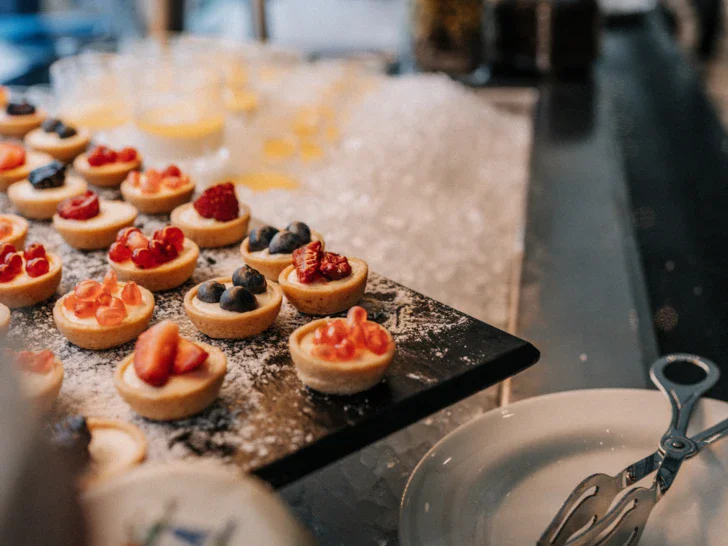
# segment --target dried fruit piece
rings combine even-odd
[[[11,143],[0,143],[0,171],[10,170],[25,164],[26,158],[26,153],[23,147],[19,145]]]
[[[222,222],[234,220],[239,216],[239,205],[233,184],[229,182],[216,185],[209,188],[204,191],[193,204],[196,211],[205,218],[212,218]]]
[[[126,261],[130,259],[132,255],[132,251],[123,243],[116,242],[111,245],[109,252],[109,258],[113,261],[117,263],[121,263]]]
[[[27,274],[31,277],[39,277],[49,272],[50,266],[49,261],[45,258],[36,258],[26,263],[26,270]]]
[[[141,304],[142,300],[142,295],[141,291],[137,285],[134,281],[128,281],[125,285],[121,293],[121,297],[124,303],[128,305],[135,306]]]
[[[80,220],[86,220],[94,217],[98,215],[100,211],[100,203],[98,197],[94,192],[89,190],[82,196],[70,198],[65,200],[58,205],[58,212],[59,216],[65,219]]]
[[[335,253],[325,252],[321,258],[320,271],[328,280],[337,280],[347,277],[352,274],[352,269],[346,257]]]
[[[105,275],[102,284],[105,289],[110,292],[114,292],[118,286],[118,277],[116,273],[113,269],[109,269]]]
[[[87,279],[77,284],[74,289],[74,295],[78,301],[93,302],[96,300],[103,290],[103,286],[98,281]]]
[[[144,381],[155,386],[160,386],[166,383],[172,370],[179,340],[179,327],[170,320],[164,320],[140,335],[136,343],[133,364],[137,376]]]
[[[31,245],[27,246],[23,253],[26,261],[29,261],[35,258],[46,258],[46,251],[43,245],[39,243],[32,243]]]
[[[177,347],[177,352],[173,364],[173,373],[178,374],[182,374],[196,369],[207,360],[209,353],[204,350],[197,345],[186,339],[180,337]]]
[[[296,270],[298,279],[301,283],[312,283],[318,278],[319,268],[321,264],[322,252],[322,246],[320,241],[315,241],[307,245],[297,249],[293,253],[293,264]]]

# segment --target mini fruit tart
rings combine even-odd
[[[176,207],[189,201],[195,189],[195,185],[189,176],[182,173],[176,165],[170,165],[161,172],[154,169],[148,169],[144,172],[134,171],[130,172],[120,188],[123,198],[134,205],[141,213],[154,214],[168,213]]]
[[[31,131],[25,135],[24,142],[31,149],[45,153],[60,161],[69,162],[85,150],[91,139],[91,133],[84,129],[77,129],[56,118],[48,117],[43,122],[40,127]]]
[[[122,201],[110,201],[99,199],[98,195],[92,191],[88,190],[83,195],[65,200],[58,205],[56,214],[53,215],[53,226],[68,244],[77,249],[87,250],[104,249],[110,247],[116,239],[116,234],[122,229],[133,225],[138,213],[136,209],[131,205]]]
[[[232,183],[229,182],[213,186],[205,190],[194,202],[179,206],[171,212],[171,223],[184,231],[185,235],[194,241],[202,248],[212,248],[226,246],[242,240],[247,232],[250,215],[250,209],[244,204],[239,203]]]
[[[117,346],[137,338],[147,327],[152,316],[155,303],[153,293],[132,281],[119,283],[115,271],[109,270],[103,280],[103,284],[93,280],[85,280],[77,284],[73,291],[58,299],[52,311],[57,328],[71,343],[86,349],[99,350]]]
[[[361,298],[365,291],[368,273],[368,266],[363,260],[323,251],[321,242],[315,241],[293,252],[293,264],[282,271],[278,281],[288,301],[300,312],[313,315],[324,315],[338,313],[355,305]]]
[[[30,131],[40,126],[46,116],[43,111],[26,101],[17,102],[9,101],[0,113],[0,135],[12,137],[21,137]]]
[[[323,238],[320,234],[312,230],[304,223],[296,221],[288,225],[285,230],[280,231],[272,226],[265,225],[253,229],[248,237],[242,242],[240,250],[245,263],[258,270],[269,280],[277,282],[281,272],[293,262],[293,251],[313,241],[320,241],[322,250],[326,247]]]
[[[28,222],[23,218],[19,216],[11,214],[0,214],[0,242],[12,244],[15,248],[24,248],[28,229]]]
[[[214,339],[243,339],[257,334],[265,330],[273,324],[280,310],[282,303],[282,291],[276,283],[268,283],[262,274],[248,266],[244,266],[235,271],[232,277],[214,279],[201,283],[187,292],[183,301],[186,313],[195,326],[204,334]]]
[[[47,253],[43,245],[38,243],[31,244],[22,252],[17,252],[13,245],[6,243],[0,243],[0,302],[11,309],[29,306],[45,300],[52,296],[56,291],[60,282],[62,273],[62,265],[60,257],[51,253]]]
[[[64,370],[62,364],[51,351],[46,349],[38,352],[32,351],[22,351],[16,352],[6,349],[7,359],[15,362],[20,373],[20,389],[24,398],[30,402],[36,412],[44,414],[49,412],[56,400],[60,391],[64,376]]]
[[[89,183],[101,187],[110,187],[119,186],[131,171],[140,169],[143,159],[136,149],[129,147],[123,148],[119,152],[105,146],[97,146],[90,152],[79,155],[74,161],[73,166]]]
[[[52,162],[31,171],[27,179],[13,184],[7,190],[9,200],[24,217],[31,219],[44,220],[52,218],[56,211],[59,204],[67,199],[83,195],[87,190],[87,184],[79,177],[66,174],[66,165],[58,161]]]
[[[38,152],[27,151],[21,145],[8,142],[0,142],[0,191],[7,191],[8,187],[13,183],[27,178],[32,170],[44,165],[52,162],[53,158],[46,154]]]
[[[362,307],[352,307],[347,314],[347,319],[320,319],[300,327],[293,332],[289,339],[290,352],[299,378],[306,386],[324,393],[340,395],[354,394],[368,389],[379,383],[391,362],[395,351],[395,344],[390,333],[378,324],[367,320],[367,313]]]
[[[5,337],[9,331],[11,314],[10,315],[10,310],[5,304],[0,304],[0,337]]]
[[[149,419],[164,421],[186,418],[202,411],[217,398],[227,370],[227,359],[219,349],[203,343],[197,343],[180,337],[177,324],[165,319],[139,336],[133,353],[123,360],[116,369],[114,379],[118,392],[136,413]]]
[[[109,249],[107,260],[122,281],[133,281],[153,292],[172,289],[182,284],[190,278],[195,268],[199,254],[199,248],[194,242],[186,238],[179,228],[172,226],[167,226],[155,232],[150,240],[137,228],[129,228],[119,231],[116,241]]]

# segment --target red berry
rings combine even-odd
[[[87,279],[77,284],[74,289],[74,295],[78,301],[87,302],[94,302],[103,291],[103,286],[98,281]]]
[[[91,167],[98,167],[103,165],[107,163],[106,154],[106,146],[98,146],[92,150],[87,157],[87,161]]]
[[[36,258],[42,258],[46,257],[46,251],[43,245],[39,243],[32,243],[31,245],[27,246],[24,252],[24,257],[26,261]]]
[[[16,275],[9,266],[2,264],[4,265],[0,265],[0,283],[8,282],[12,280]]]
[[[122,290],[121,297],[124,303],[129,305],[134,306],[141,304],[142,300],[142,294],[138,286],[132,281],[128,281],[125,285]]]
[[[190,341],[180,337],[177,347],[177,352],[173,364],[173,373],[178,374],[182,374],[196,369],[207,360],[209,353]]]
[[[173,164],[168,165],[162,172],[162,178],[173,177],[181,177],[182,173],[180,168]]]
[[[157,264],[151,252],[148,248],[141,248],[134,251],[131,258],[134,264],[138,267],[142,269],[147,269],[155,267]]]
[[[89,190],[82,196],[66,199],[58,205],[58,215],[65,219],[80,220],[86,220],[94,217],[98,215],[100,211],[100,203],[98,197],[94,192]]]
[[[5,259],[6,256],[11,253],[15,253],[16,251],[15,247],[12,244],[8,243],[0,243],[0,261]]]
[[[179,327],[170,320],[164,320],[140,335],[136,343],[134,354],[134,368],[138,377],[151,385],[160,386],[166,383],[172,370],[179,340]]]
[[[123,162],[127,162],[136,161],[138,154],[135,148],[130,147],[126,147],[118,152],[118,158],[117,156],[118,161]]]
[[[239,205],[233,184],[229,182],[213,186],[204,191],[202,195],[195,201],[193,205],[196,211],[202,216],[206,218],[214,218],[219,221],[230,221],[236,219],[239,214]]]
[[[109,258],[113,261],[117,263],[121,263],[126,261],[130,259],[132,255],[131,250],[123,243],[116,242],[111,245],[109,252]]]
[[[23,264],[23,259],[19,253],[11,253],[6,256],[4,260],[4,264],[11,268],[14,275],[16,275],[22,272]]]

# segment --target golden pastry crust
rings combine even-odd
[[[94,418],[87,418],[86,423],[93,440],[94,432],[98,432],[103,429],[112,429],[120,431],[128,435],[130,439],[134,444],[135,448],[129,455],[124,465],[117,465],[107,468],[100,466],[98,461],[94,460],[92,449],[90,446],[90,451],[91,459],[96,465],[80,478],[80,486],[83,488],[88,488],[107,478],[115,475],[141,463],[146,459],[147,451],[147,442],[144,433],[136,426],[125,421],[117,420]]]
[[[0,170],[0,191],[7,191],[11,184],[27,178],[32,170],[53,161],[52,157],[45,153],[30,151],[26,151],[26,162],[21,166],[6,170]]]
[[[272,325],[279,313],[282,303],[282,290],[276,283],[269,283],[267,289],[271,295],[270,302],[252,311],[236,314],[235,316],[227,315],[222,316],[204,312],[195,307],[192,302],[196,296],[201,284],[194,287],[186,293],[184,300],[185,311],[192,322],[203,334],[215,339],[242,339],[261,333]],[[231,277],[212,279],[224,284],[232,281]]]
[[[12,116],[4,113],[0,114],[0,135],[14,137],[22,137],[28,132],[41,126],[41,125],[47,114],[42,109],[37,108],[35,113],[26,115]]]
[[[0,243],[8,243],[13,245],[17,250],[24,249],[29,225],[25,219],[19,216],[11,214],[0,214],[0,219],[6,219],[14,224],[13,233],[6,238],[0,239]]]
[[[59,331],[72,343],[84,349],[100,350],[118,346],[133,340],[146,330],[153,314],[155,303],[153,294],[145,288],[140,286],[139,288],[143,295],[143,299],[141,313],[132,319],[127,316],[121,324],[112,326],[104,326],[97,323],[83,324],[72,321],[65,316],[63,309],[63,305],[67,296],[74,292],[70,292],[56,301],[53,310],[54,321]]]
[[[291,283],[287,278],[294,269],[293,265],[289,266],[280,273],[278,281],[288,301],[300,312],[311,315],[329,315],[343,311],[355,305],[362,297],[365,291],[368,273],[367,263],[357,258],[347,257],[353,269],[352,274],[348,277],[339,281],[315,283],[304,285]]]
[[[26,398],[31,404],[34,410],[40,414],[45,414],[49,413],[58,397],[61,389],[64,376],[64,369],[61,361],[56,358],[51,369],[47,374],[42,374],[46,377],[42,388],[32,394],[25,394]]]
[[[278,282],[278,278],[283,270],[292,264],[292,254],[279,254],[263,256],[253,254],[249,249],[249,237],[245,238],[240,247],[241,254],[246,264],[257,270],[266,277],[266,279],[274,282]],[[311,230],[311,241],[321,241],[323,251],[325,248],[325,242],[320,233]]]
[[[11,185],[7,191],[8,197],[12,203],[24,217],[31,219],[42,220],[52,219],[56,212],[58,205],[65,199],[83,195],[87,190],[87,183],[80,178],[73,176],[67,176],[66,182],[63,187],[57,189],[41,190],[33,190],[30,197],[27,192],[33,187],[27,179]],[[62,189],[67,191],[60,191]]]
[[[106,249],[115,242],[118,231],[123,228],[132,226],[138,214],[137,210],[130,204],[119,201],[110,201],[114,207],[124,207],[124,214],[113,218],[102,225],[94,224],[89,225],[87,221],[81,220],[64,219],[57,213],[53,215],[53,226],[63,238],[67,244],[77,249],[88,250]]]
[[[50,259],[50,270],[44,275],[33,278],[28,276],[23,273],[23,279],[19,282],[16,280],[6,283],[0,283],[0,303],[1,303],[12,309],[24,307],[36,304],[49,298],[55,293],[60,283],[62,274],[62,263],[59,256],[48,252],[47,255]]]
[[[168,213],[177,207],[188,202],[194,192],[195,187],[193,183],[187,185],[172,191],[165,190],[155,194],[145,194],[136,191],[126,179],[120,186],[121,194],[125,200],[131,203],[141,212],[147,214],[157,214]]]
[[[326,324],[329,319],[320,319],[304,325],[295,330],[289,338],[289,348],[299,379],[307,386],[317,391],[329,394],[342,395],[349,395],[367,390],[380,382],[391,362],[395,352],[395,345],[389,332],[387,334],[390,340],[390,347],[387,352],[382,355],[371,354],[361,362],[351,362],[329,361],[315,357],[301,347],[301,341],[305,335]]]
[[[76,135],[63,139],[58,138],[56,142],[48,142],[46,138],[46,133],[42,128],[38,128],[31,131],[25,135],[24,141],[27,146],[37,151],[45,153],[62,162],[69,162],[77,156],[85,151],[91,139],[90,133],[86,129],[79,128]]]
[[[6,305],[0,303],[0,337],[5,337],[9,331],[11,315],[10,310]]]
[[[216,248],[230,245],[239,241],[246,235],[250,218],[250,208],[240,202],[240,214],[237,219],[226,222],[217,222],[209,224],[187,222],[183,216],[184,211],[193,207],[193,203],[186,203],[174,209],[171,214],[171,224],[181,228],[186,236],[194,241],[202,248]]]
[[[123,379],[124,373],[128,366],[133,366],[134,352],[126,357],[118,366],[114,374],[114,380],[117,390],[121,396],[131,407],[138,414],[149,419],[161,421],[166,421],[187,418],[202,411],[215,401],[218,395],[227,371],[227,359],[220,349],[201,342],[194,342],[210,354],[203,365],[208,366],[209,376],[192,390],[187,389],[183,392],[176,392],[171,389],[156,391],[149,389],[140,389],[130,385]]]
[[[199,247],[189,239],[185,239],[185,248],[182,254],[170,262],[161,265],[155,268],[145,269],[138,268],[131,260],[121,263],[115,262],[107,257],[107,261],[116,272],[120,281],[133,281],[153,292],[168,290],[178,287],[189,279],[194,271],[199,255]]]
[[[134,161],[126,162],[117,162],[96,167],[91,166],[87,160],[88,154],[84,153],[75,158],[73,165],[74,169],[89,183],[99,187],[114,187],[120,185],[131,171],[139,169],[143,159],[139,153]]]

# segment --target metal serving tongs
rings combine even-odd
[[[675,354],[661,358],[652,365],[650,375],[653,382],[669,399],[672,409],[671,425],[660,441],[658,450],[652,454],[626,468],[615,476],[595,474],[586,478],[573,491],[539,540],[536,546],[633,546],[638,543],[653,508],[670,488],[683,461],[696,455],[702,448],[728,435],[728,418],[691,438],[685,436],[694,406],[700,397],[717,382],[720,375],[719,369],[712,361],[690,354]],[[668,379],[665,374],[667,367],[693,365],[703,370],[705,376],[693,384],[681,384]],[[610,509],[615,500],[623,491],[655,471],[657,472],[651,487],[633,487]]]

